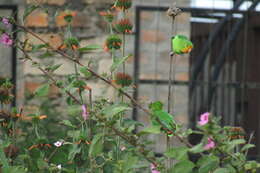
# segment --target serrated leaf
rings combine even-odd
[[[95,135],[91,143],[89,150],[89,155],[90,157],[94,157],[101,153],[103,149],[103,141],[102,143],[103,134],[99,134]]]
[[[48,44],[39,44],[35,45],[32,45],[32,50],[30,51],[35,52],[36,52],[41,49],[44,48],[48,47]]]
[[[76,154],[80,153],[81,152],[81,148],[80,147],[79,148],[77,144],[73,144],[71,147],[68,157],[68,160],[73,160],[75,158]]]
[[[213,173],[230,173],[230,170],[227,168],[220,168],[216,169]]]
[[[247,150],[251,148],[254,148],[256,146],[253,144],[247,144],[243,146],[241,150],[242,152]]]
[[[113,72],[118,69],[120,65],[124,63],[128,58],[132,56],[133,55],[129,55],[121,58],[115,58],[113,59],[113,63],[111,67],[110,66],[110,71]]]
[[[189,150],[188,148],[184,146],[179,146],[181,147],[176,147],[168,149],[165,153],[165,154],[167,157],[175,159],[180,161],[181,160],[187,159],[188,158],[188,154],[187,154]]]
[[[229,142],[227,146],[228,146],[228,149],[226,150],[230,151],[231,150],[238,145],[244,144],[247,142],[243,139],[238,139],[234,140],[231,140],[233,141]]]
[[[159,126],[149,126],[151,127],[147,127],[143,129],[143,130],[138,133],[140,134],[158,134],[162,131],[160,129],[162,128]]]
[[[200,143],[192,147],[189,151],[192,153],[200,153],[204,151],[204,147],[203,143]]]
[[[217,156],[211,155],[206,155],[208,156],[203,156],[197,163],[197,165],[200,165],[200,167],[198,171],[200,173],[208,173],[216,169],[219,165],[219,158],[215,157]]]
[[[24,13],[23,16],[23,21],[25,21],[25,20],[32,12],[38,8],[40,7],[37,5],[33,5],[31,6],[30,6],[26,8]]]
[[[0,163],[4,166],[2,167],[8,169],[9,167],[8,161],[6,157],[2,146],[0,146],[0,158],[1,162]]]
[[[44,84],[46,85],[43,85],[36,89],[35,94],[36,96],[41,97],[46,96],[49,92],[50,85],[48,84]]]
[[[38,56],[38,58],[42,59],[50,57],[54,55],[54,54],[48,51],[47,51],[42,54]]]
[[[92,75],[92,73],[87,70],[87,67],[83,67],[85,66],[81,67],[80,68],[80,72],[87,78],[91,77]]]
[[[184,161],[181,161],[175,164],[173,168],[171,169],[171,173],[192,173],[192,170],[195,166],[193,162],[186,160],[182,160]]]
[[[44,69],[50,72],[53,72],[63,65],[64,64],[55,64],[57,65],[50,66]]]
[[[108,106],[104,109],[103,109],[102,113],[103,112],[107,117],[112,118],[114,116],[124,112],[128,110],[130,110],[132,109],[128,106],[124,104],[117,104]]]
[[[78,51],[84,53],[82,52],[87,52],[99,49],[103,48],[99,45],[89,45],[78,49]]]
[[[60,123],[62,124],[69,127],[76,128],[76,126],[75,126],[68,120],[64,120]]]

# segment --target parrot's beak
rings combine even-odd
[[[182,49],[182,53],[190,53],[192,51],[193,47],[194,46],[187,46],[186,48]]]

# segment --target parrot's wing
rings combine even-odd
[[[157,110],[159,111],[154,111],[154,116],[157,117],[166,128],[170,129],[174,128],[175,121],[174,120],[172,115],[162,110]]]

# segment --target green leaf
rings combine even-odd
[[[160,129],[162,128],[159,126],[149,126],[151,127],[147,127],[143,129],[143,130],[138,133],[140,134],[158,134],[162,131]]]
[[[204,147],[203,143],[200,143],[192,147],[189,151],[189,152],[193,153],[197,154],[195,153],[200,153],[204,151]]]
[[[91,77],[92,75],[92,73],[88,71],[87,67],[83,67],[85,66],[81,67],[80,67],[79,71],[87,78]]]
[[[242,152],[247,150],[251,148],[254,148],[256,146],[253,144],[247,144],[243,146],[241,150]]]
[[[113,59],[113,63],[111,67],[110,66],[110,71],[113,72],[118,69],[120,65],[124,63],[128,58],[132,56],[133,55],[129,55],[121,58],[115,58]]]
[[[37,57],[41,59],[42,59],[50,57],[54,55],[52,52],[47,51],[42,54]]]
[[[89,150],[89,155],[90,157],[94,157],[101,153],[102,153],[103,147],[103,142],[102,137],[103,139],[103,134],[99,134],[95,135],[91,143]]]
[[[94,50],[101,49],[103,48],[99,45],[96,45],[92,44],[94,45],[89,45],[78,49],[79,52],[88,52]]]
[[[80,153],[81,152],[81,148],[80,147],[79,148],[77,144],[73,144],[71,147],[68,157],[68,160],[73,160],[75,158],[76,154]]]
[[[167,157],[175,159],[180,161],[181,160],[188,159],[188,154],[186,153],[190,150],[188,148],[184,146],[179,146],[181,147],[176,147],[168,149],[165,153],[165,154]]]
[[[114,104],[116,105],[111,105],[104,108],[102,112],[108,117],[110,118],[114,117],[114,116],[124,112],[128,110],[131,110],[131,108],[125,104]]]
[[[50,66],[44,69],[50,72],[54,72],[56,70],[63,65],[61,64],[55,64],[57,65]]]
[[[230,173],[230,170],[227,168],[220,168],[216,169],[213,173]]]
[[[244,144],[247,142],[243,139],[237,139],[235,140],[231,140],[233,141],[229,142],[227,146],[228,146],[227,150],[229,151],[233,149],[238,145]]]
[[[8,161],[3,150],[3,148],[4,147],[0,146],[0,163],[4,166],[2,167],[8,169],[9,167]]]
[[[215,157],[217,156],[211,155],[208,155],[204,156],[199,160],[197,164],[200,166],[199,171],[199,173],[208,173],[216,169],[219,165],[219,158]]]
[[[130,171],[134,168],[135,168],[135,166],[138,162],[138,157],[134,156],[130,153],[126,155],[125,154],[124,161],[122,166],[123,168],[121,169],[125,171],[124,172],[128,173]]]
[[[36,45],[32,45],[32,50],[30,51],[35,52],[36,52],[41,49],[43,48],[47,48],[48,46],[48,44],[38,44]]]
[[[60,123],[62,124],[69,127],[76,128],[76,126],[75,126],[68,120],[64,120]]]
[[[49,93],[49,89],[50,85],[48,84],[44,84],[46,85],[43,85],[36,89],[38,90],[35,91],[35,95],[39,97],[41,97],[45,96]]]
[[[24,13],[23,16],[23,22],[28,16],[29,15],[35,10],[40,7],[37,5],[33,5],[31,6],[30,6],[26,8]]]
[[[192,173],[192,169],[195,167],[194,163],[191,163],[193,162],[186,160],[182,160],[184,161],[181,161],[175,164],[173,168],[171,169],[171,173]]]

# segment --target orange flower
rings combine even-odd
[[[47,118],[47,115],[42,115],[38,116],[39,119],[42,120]]]

